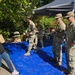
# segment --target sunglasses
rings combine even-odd
[[[67,17],[68,20],[70,17]]]
[[[56,18],[57,21],[59,18]]]

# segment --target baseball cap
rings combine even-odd
[[[54,18],[61,18],[62,16],[62,14],[60,13],[55,15],[57,16]]]
[[[74,16],[74,12],[71,11],[67,13],[67,16],[64,16],[67,18],[73,16]]]

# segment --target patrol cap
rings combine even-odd
[[[20,35],[21,34],[17,31],[15,31],[14,34],[13,38],[14,37],[19,37]]]
[[[67,18],[73,16],[74,16],[74,12],[71,11],[67,13],[67,16],[64,16]]]
[[[62,16],[62,14],[60,13],[55,15],[57,16],[54,18],[61,18]]]
[[[17,31],[16,32],[15,30],[14,35],[18,34],[17,35],[21,34]]]

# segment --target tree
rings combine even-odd
[[[23,22],[24,20],[25,22],[25,17],[30,14],[32,14],[33,10],[38,2],[40,0],[0,0],[0,33],[1,33],[6,36],[3,36],[6,37],[7,36],[8,38],[8,35],[9,35],[15,31],[17,30],[21,32],[22,33],[24,29]],[[9,34],[7,34],[8,32]]]

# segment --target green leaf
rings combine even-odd
[[[1,3],[2,0],[0,0]]]
[[[28,2],[25,0],[24,1],[25,5],[28,5]]]

